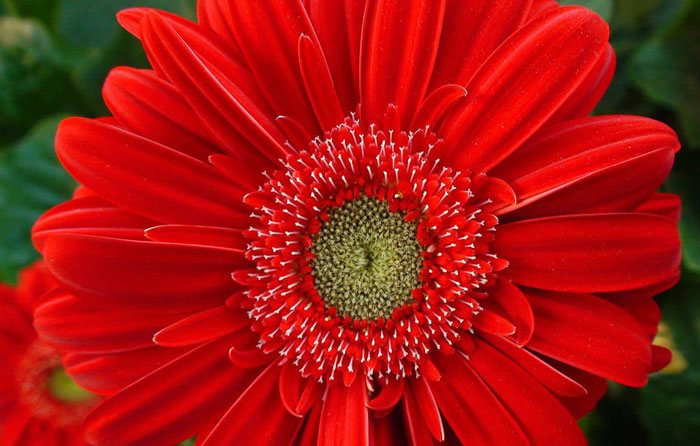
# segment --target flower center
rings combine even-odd
[[[405,214],[390,211],[386,203],[364,195],[328,212],[329,219],[314,237],[311,250],[315,256],[313,263],[313,274],[316,288],[326,304],[335,307],[341,316],[348,316],[356,320],[372,320],[380,317],[389,318],[395,308],[414,301],[411,291],[420,287],[419,273],[422,267],[421,248],[416,239],[417,223],[405,221]]]
[[[79,425],[97,402],[97,398],[91,393],[79,387],[66,373],[61,364],[58,353],[52,348],[40,342],[36,341],[28,347],[17,367],[17,377],[21,401],[37,418],[50,419],[56,426],[70,426]]]
[[[431,154],[443,144],[427,127],[410,133],[383,129],[375,125],[364,126],[352,117],[309,144],[308,149],[286,157],[282,168],[269,175],[266,183],[243,199],[252,209],[253,226],[245,233],[249,241],[246,255],[255,268],[234,272],[234,279],[247,288],[245,307],[259,338],[258,347],[267,353],[278,352],[281,362],[292,362],[303,375],[330,381],[341,379],[348,385],[359,372],[372,379],[386,380],[431,372],[428,355],[432,349],[447,349],[472,333],[472,319],[483,310],[479,302],[495,277],[507,264],[492,253],[491,245],[498,220],[491,210],[503,200],[500,183],[485,176],[452,170]]]
[[[79,403],[94,399],[94,394],[82,388],[71,378],[68,375],[63,367],[56,367],[50,374],[48,378],[48,385],[50,393],[56,400],[66,403]]]

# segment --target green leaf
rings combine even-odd
[[[58,4],[58,0],[5,0],[8,4],[12,1],[13,3],[12,9],[14,14],[20,15],[24,17],[29,17],[41,21],[49,28],[53,27],[56,17]]]
[[[700,175],[700,164],[695,164],[697,169],[691,169],[687,172],[674,172],[668,181],[668,186],[672,191],[681,195],[683,203],[680,226],[679,224],[682,243],[683,257],[684,267],[700,276],[700,190],[698,187],[698,175]],[[691,160],[697,161],[696,157],[692,157]]]
[[[693,147],[700,147],[700,78],[697,73],[700,56],[700,27],[696,26],[700,18],[700,6],[680,10],[668,24],[664,32],[640,47],[627,69],[628,74],[650,100],[675,112],[683,134]]]
[[[48,119],[40,123],[23,139],[14,146],[0,154],[0,229],[0,281],[14,283],[18,270],[36,259],[38,255],[31,244],[30,238],[31,228],[36,219],[47,209],[58,203],[69,199],[75,186],[73,181],[59,164],[55,156],[53,144],[56,128],[62,116]]]
[[[614,5],[612,0],[562,0],[559,2],[563,5],[580,5],[592,10],[597,13],[606,20],[610,20],[613,14]]]
[[[648,385],[642,392],[643,397],[641,407],[642,417],[649,428],[652,446],[679,445],[693,445],[700,444],[700,399],[696,396],[700,395],[700,300],[697,293],[700,283],[691,280],[687,274],[683,281],[671,291],[658,299],[663,309],[664,319],[670,328],[670,332],[678,349],[686,358],[690,366],[681,375],[670,375],[658,374],[651,377]]]
[[[195,0],[102,0],[86,3],[82,0],[62,0],[59,13],[59,32],[63,39],[71,44],[65,54],[64,65],[70,69],[71,79],[81,98],[83,107],[82,114],[99,115],[107,112],[102,101],[101,90],[105,78],[110,70],[116,66],[148,67],[147,61],[139,41],[119,27],[115,16],[118,11],[131,6],[151,7],[168,10],[184,17],[193,18],[195,13]],[[84,20],[86,6],[90,11],[90,21]]]
[[[114,37],[119,27],[115,17],[117,12],[123,9],[131,7],[154,7],[168,10],[187,17],[192,17],[194,13],[194,0],[92,0],[88,1],[82,0],[61,0],[58,13],[58,25],[59,33],[71,44],[90,47],[100,47],[108,44]]]
[[[72,90],[68,75],[60,66],[60,54],[50,35],[40,23],[33,20],[5,17],[0,19],[0,144],[8,142],[25,131],[37,120],[54,113],[71,110]]]

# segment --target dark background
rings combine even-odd
[[[659,342],[675,350],[675,361],[665,370],[651,377],[649,385],[640,390],[613,385],[596,411],[582,421],[592,445],[633,445],[637,446],[700,445],[700,296],[700,158],[700,0],[583,0],[563,2],[582,4],[596,10],[611,23],[612,41],[618,56],[618,68],[614,82],[596,113],[626,113],[650,116],[670,124],[679,132],[683,145],[671,177],[664,188],[682,195],[684,204],[681,230],[684,246],[684,273],[680,284],[673,290],[658,298],[665,312]],[[101,85],[109,69],[116,65],[147,66],[137,41],[119,28],[114,18],[116,11],[129,6],[150,6],[166,8],[188,17],[194,17],[194,0],[0,0],[0,281],[15,282],[17,270],[37,257],[29,242],[30,225],[45,209],[69,197],[74,185],[57,163],[53,151],[53,136],[58,120],[67,115],[99,116],[106,113],[100,94]]]

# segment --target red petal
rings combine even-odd
[[[360,82],[362,99],[362,114],[365,124],[378,123],[389,104],[396,105],[403,118],[403,124],[408,125],[426,94],[437,52],[445,9],[445,0],[427,1],[378,0],[369,2],[365,13],[362,38]]]
[[[371,419],[372,427],[372,439],[370,444],[374,446],[384,446],[407,445],[408,441],[405,430],[405,424],[401,418],[401,410],[393,410],[388,416],[380,417],[375,417]],[[429,445],[432,443],[426,443]]]
[[[517,346],[510,341],[496,336],[486,335],[482,335],[485,339],[502,353],[506,355],[524,369],[532,376],[553,392],[560,396],[573,397],[581,396],[586,394],[586,389],[570,378],[525,349]]]
[[[333,77],[334,83],[345,114],[354,110],[359,101],[358,89],[359,81],[359,62],[361,31],[365,6],[365,0],[310,0],[308,8],[310,16],[319,39]]]
[[[495,312],[484,309],[472,319],[474,327],[484,332],[500,336],[506,336],[514,334],[516,331],[516,327],[507,320],[495,313]]]
[[[214,446],[230,444],[273,446],[290,444],[301,425],[302,419],[293,416],[287,411],[280,398],[278,387],[280,368],[277,364],[272,364],[264,370],[230,408],[202,443],[203,446]]]
[[[120,67],[112,70],[105,81],[103,88],[103,99],[114,116],[125,129],[160,143],[185,154],[205,161],[209,155],[218,151],[209,134],[203,130],[203,125],[191,108],[175,88],[155,75],[151,71]]]
[[[400,379],[395,380],[391,380],[388,385],[384,385],[377,396],[367,402],[367,407],[375,411],[379,411],[379,412],[391,410],[400,400],[404,392],[404,382]]]
[[[543,125],[583,81],[597,61],[599,52],[606,43],[609,32],[607,25],[600,17],[588,10],[577,7],[562,7],[543,15],[518,30],[492,54],[465,88],[470,92],[469,98],[445,127],[445,146],[453,149],[441,158],[454,162],[456,168],[463,170],[486,171],[500,162],[515,150]]]
[[[556,368],[560,370],[565,374],[583,385],[587,389],[587,394],[583,396],[571,398],[561,397],[560,400],[575,418],[579,419],[593,410],[599,401],[605,394],[608,388],[607,380],[572,367],[557,363]]]
[[[156,223],[154,221],[138,216],[117,208],[96,196],[78,198],[59,204],[42,215],[33,227],[32,239],[35,246],[41,253],[44,248],[44,244],[47,238],[55,235],[76,233],[92,235],[100,235],[109,237],[140,240],[144,240],[144,229]]]
[[[113,394],[117,392],[160,367],[181,356],[190,350],[183,348],[171,348],[151,347],[142,349],[110,354],[98,354],[72,353],[64,354],[62,359],[68,373],[79,385],[92,392],[99,394]]]
[[[466,85],[473,75],[501,43],[509,37],[523,23],[529,9],[531,0],[449,0],[447,4],[441,40],[430,89],[438,88],[445,84],[452,84]]]
[[[306,91],[322,130],[327,131],[342,122],[344,114],[335,91],[331,74],[318,44],[308,36],[304,35],[299,37],[298,52],[299,63]]]
[[[226,357],[226,351],[231,341],[225,337],[191,351],[139,380],[103,403],[86,419],[86,436],[91,443],[109,446],[134,445],[151,446],[155,444],[175,444],[197,433],[212,415],[219,413],[238,394],[246,387],[257,371],[233,368]],[[252,429],[256,434],[261,435],[257,430]]]
[[[414,397],[410,390],[404,393],[403,404],[402,403],[406,433],[411,441],[410,444],[413,446],[421,446],[432,445],[435,443],[434,438],[428,428],[421,412]]]
[[[489,389],[463,358],[459,352],[451,355],[433,355],[442,374],[442,380],[429,383],[442,414],[454,432],[462,443],[477,446],[508,445],[516,446],[529,444],[521,429]]]
[[[674,132],[666,125],[650,119],[627,116],[602,116],[563,123],[544,130],[525,147],[508,160],[500,171],[508,178],[518,197],[518,204],[502,210],[499,213],[516,212],[506,218],[517,219],[573,213],[594,213],[632,211],[653,194],[667,177],[673,164],[674,154],[679,149],[679,142]]]
[[[236,59],[239,60],[243,57],[239,47],[238,46],[230,26],[231,21],[230,12],[220,0],[197,0],[197,18],[199,24],[212,30],[218,34],[227,43],[232,46],[235,52]]]
[[[585,438],[576,421],[564,407],[543,387],[515,363],[482,341],[477,340],[476,348],[470,357],[469,363],[491,388],[500,400],[520,423],[530,440],[532,444],[581,445],[587,445]]]
[[[652,349],[652,360],[650,368],[650,373],[657,372],[663,369],[671,363],[673,354],[671,350],[667,348],[653,344]]]
[[[45,258],[50,270],[62,284],[78,293],[108,299],[113,302],[124,303],[146,308],[150,307],[167,308],[172,312],[209,308],[224,301],[237,287],[230,277],[231,272],[239,268],[246,261],[234,252],[212,247],[145,242],[79,235],[55,236],[47,240],[44,252]]]
[[[416,405],[425,423],[434,437],[441,442],[445,440],[445,433],[439,409],[429,383],[424,376],[410,380],[412,396],[415,399]]]
[[[238,90],[254,104],[264,112],[264,116],[273,116],[272,111],[265,101],[252,74],[236,56],[238,51],[235,42],[222,40],[214,33],[203,27],[195,24],[188,20],[166,11],[149,8],[130,8],[120,11],[117,15],[117,19],[122,26],[138,38],[142,40],[142,26],[145,18],[150,14],[156,14],[163,18],[188,44],[194,51],[210,64],[220,67],[220,72],[233,82]],[[155,69],[165,80],[169,77],[162,72],[162,67],[152,61]]]
[[[212,58],[206,58],[192,46],[192,42],[179,33],[162,17],[155,13],[149,13],[143,21],[142,30],[143,44],[152,63],[161,69],[184,96],[225,150],[229,153],[243,157],[248,156],[266,157],[274,164],[279,156],[285,155],[286,151],[280,143],[283,138],[268,115],[260,109],[258,104],[251,100],[228,75],[227,59],[223,56]],[[243,137],[252,145],[246,146],[241,143]]]
[[[136,312],[131,309],[119,306],[108,307],[89,300],[80,299],[62,290],[58,290],[48,294],[40,306],[36,308],[34,316],[34,326],[44,340],[60,349],[75,352],[116,352],[151,347],[153,334],[163,327],[181,318],[181,314],[150,310]]]
[[[157,332],[152,339],[154,343],[164,347],[172,347],[189,346],[208,341],[240,329],[249,325],[251,321],[243,311],[234,310],[225,306],[220,306],[200,312],[179,320]]]
[[[247,242],[242,234],[242,230],[219,227],[205,226],[181,225],[161,225],[148,228],[145,232],[145,236],[149,239],[155,241],[172,243],[202,245],[225,248],[238,251],[243,252],[247,249]]]
[[[495,249],[499,256],[509,261],[508,275],[518,284],[538,288],[562,291],[593,292],[616,291],[642,287],[663,281],[676,273],[680,264],[680,244],[677,228],[667,219],[646,214],[599,214],[544,218],[502,225],[498,228]]]
[[[426,127],[434,128],[450,107],[467,96],[467,90],[458,85],[452,84],[447,84],[435,90],[423,100],[412,122],[411,127],[415,129]]]
[[[609,43],[604,52],[602,52],[595,67],[591,71],[583,82],[572,95],[551,118],[549,122],[553,123],[588,116],[595,108],[612,81],[616,65],[616,58],[614,50]]]
[[[257,368],[270,363],[276,358],[273,355],[265,353],[264,351],[256,347],[253,347],[249,349],[244,349],[232,347],[228,353],[229,359],[235,366],[243,368]]]
[[[557,0],[533,0],[531,9],[528,15],[528,21],[533,19],[545,12],[558,7],[559,5]]]
[[[367,406],[367,391],[365,387],[365,378],[355,379],[349,387],[341,384],[332,384],[327,387],[320,423],[318,442],[318,446],[367,446],[369,442],[369,423]]]
[[[303,388],[308,380],[301,375],[297,367],[290,363],[287,363],[281,366],[281,371],[279,377],[279,392],[281,400],[288,412],[293,415],[299,417],[303,417],[304,413],[297,412],[297,408]]]
[[[582,294],[564,294],[528,292],[528,297],[535,313],[536,329],[528,348],[567,364],[625,385],[639,387],[646,384],[651,361],[651,351],[650,342],[638,322],[622,309],[598,297]]]
[[[648,294],[644,291],[639,292],[632,291],[628,292],[607,294],[600,296],[612,303],[623,309],[637,320],[643,328],[651,341],[656,335],[658,331],[658,326],[661,320],[661,311],[658,305],[654,300],[652,294]]]
[[[680,196],[674,194],[660,193],[655,193],[650,199],[643,203],[637,208],[636,212],[648,213],[665,217],[674,222],[674,224],[678,225],[680,221],[681,211],[681,200]]]
[[[300,35],[304,34],[309,36],[318,44],[311,22],[300,0],[278,2],[227,2],[233,22],[231,27],[243,52],[247,63],[276,114],[288,116],[297,121],[312,135],[318,135],[319,132],[313,110],[307,99],[298,61],[298,40]]]
[[[236,210],[243,194],[220,175],[214,167],[149,140],[104,124],[81,118],[69,118],[60,124],[56,138],[56,151],[65,168],[79,181],[105,199],[131,212],[166,223],[210,224],[222,226],[235,226],[237,222],[247,217],[247,212]]]
[[[528,301],[519,288],[518,288],[508,281],[500,278],[489,292],[489,296],[503,314],[507,315],[509,319],[516,328],[515,337],[519,346],[526,345],[532,335],[534,328],[534,317]]]

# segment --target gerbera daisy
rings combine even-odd
[[[3,362],[0,368],[0,443],[5,446],[31,446],[35,445],[58,446],[77,446],[86,445],[82,424],[87,414],[98,403],[98,398],[75,384],[67,375],[61,363],[61,357],[55,349],[39,340],[32,325],[32,314],[34,307],[47,292],[57,286],[43,264],[37,263],[21,272],[19,284],[16,288],[0,283],[0,356]]]
[[[169,445],[195,434],[200,445],[253,444],[385,445],[446,443],[479,445],[584,444],[576,419],[592,409],[605,390],[607,378],[632,387],[646,384],[648,374],[668,361],[668,351],[650,345],[660,315],[652,297],[673,284],[679,276],[678,198],[656,192],[671,168],[679,143],[673,131],[657,121],[633,116],[587,117],[609,84],[615,64],[605,21],[586,9],[527,0],[199,1],[196,24],[158,10],[130,9],[118,15],[122,25],[142,41],[153,70],[116,68],[106,80],[103,97],[113,116],[100,119],[68,118],[59,128],[55,147],[64,166],[82,185],[74,199],[51,210],[35,225],[34,240],[63,289],[36,311],[37,327],[49,342],[74,353],[68,369],[82,385],[100,394],[127,386],[96,409],[87,421],[88,438],[98,445]]]

